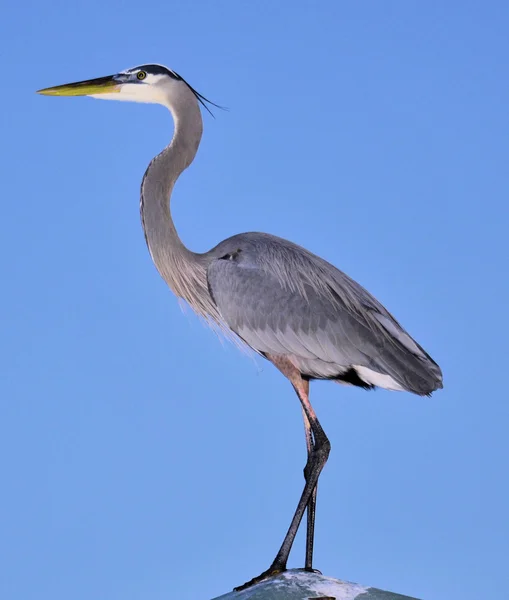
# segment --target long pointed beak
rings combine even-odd
[[[38,94],[50,96],[82,96],[115,93],[120,92],[121,85],[115,74],[111,76],[104,77],[78,82],[42,89],[37,91]]]

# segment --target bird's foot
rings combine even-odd
[[[272,577],[276,576],[286,571],[286,567],[281,567],[276,565],[272,565],[269,569],[265,571],[258,576],[254,578],[240,586],[234,588],[234,591],[241,591],[268,579]]]
[[[299,568],[295,570],[300,571],[311,573],[314,573],[320,575],[322,575],[322,573],[320,570],[312,568],[304,567],[303,568]]]

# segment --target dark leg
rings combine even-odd
[[[312,434],[314,443],[305,468],[306,482],[296,510],[287,533],[279,551],[269,569],[245,584],[236,588],[236,592],[242,590],[270,577],[285,571],[290,551],[306,508],[312,500],[319,476],[328,458],[330,450],[330,443],[323,430],[309,401],[309,383],[301,377],[300,373],[287,358],[267,355],[268,359],[290,380],[299,398],[305,415],[308,420]],[[306,564],[308,561],[308,555],[310,544],[308,540],[306,551]],[[314,517],[314,502],[312,511]],[[308,534],[310,529],[308,524]]]
[[[317,489],[317,485],[316,485],[310,498],[307,508],[307,523],[306,546],[305,569],[307,571],[312,571],[314,536]],[[303,416],[308,458],[308,462],[306,465],[310,462],[312,453],[314,448],[314,441],[310,423],[303,409]],[[308,476],[307,470],[305,467],[304,472],[305,479],[307,480]]]

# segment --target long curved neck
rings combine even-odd
[[[177,296],[186,300],[199,315],[217,320],[217,311],[208,291],[206,277],[206,268],[201,256],[190,251],[180,240],[171,216],[169,200],[175,183],[180,175],[193,161],[199,146],[203,127],[201,113],[195,96],[183,82],[180,92],[172,95],[166,104],[173,115],[175,126],[173,139],[169,145],[151,161],[145,173],[141,187],[140,213],[146,240],[152,258],[160,274]]]

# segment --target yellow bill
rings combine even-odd
[[[98,78],[84,81],[57,86],[43,89],[37,91],[38,94],[50,96],[83,96],[105,94],[116,93],[120,92],[121,83],[113,76]]]

